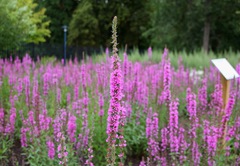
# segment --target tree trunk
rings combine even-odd
[[[207,54],[208,52],[209,44],[210,30],[210,23],[207,19],[204,24],[204,28],[203,41],[203,49]]]
[[[209,46],[210,30],[210,23],[209,12],[210,0],[205,0],[205,10],[206,8],[204,27],[203,42],[203,49],[207,54],[209,50]]]

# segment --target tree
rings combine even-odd
[[[156,47],[162,48],[165,44],[172,50],[180,50],[184,49],[187,51],[192,51],[198,49],[203,49],[207,52],[209,49],[215,51],[223,51],[229,49],[230,47],[234,50],[239,50],[238,45],[238,40],[240,36],[239,29],[239,22],[240,18],[237,12],[240,7],[240,2],[237,0],[228,1],[206,0],[202,1],[198,0],[175,0],[171,1],[163,0],[152,0],[152,5],[154,8],[152,18],[152,27],[145,34],[151,35],[152,39],[152,44]]]
[[[142,35],[144,31],[145,31],[151,26],[150,22],[150,12],[152,11],[150,7],[150,0],[139,1],[119,0],[110,1],[102,0],[82,0],[78,5],[72,17],[70,25],[69,34],[69,42],[81,45],[94,45],[109,46],[111,42],[111,21],[115,15],[118,17],[119,26],[118,27],[119,30],[118,37],[122,47],[126,44],[130,47],[134,47],[147,48],[150,40],[149,40],[147,35]]]
[[[0,0],[0,18],[1,16],[0,25],[0,46],[2,49],[6,49],[18,46],[20,44],[23,42],[34,42],[36,43],[45,41],[45,37],[49,36],[50,32],[47,28],[47,27],[49,23],[50,22],[44,21],[45,14],[44,16],[44,9],[41,11],[35,12],[34,10],[38,4],[34,4],[32,0]]]
[[[99,33],[98,28],[98,21],[94,15],[93,10],[92,4],[87,0],[83,0],[85,1],[81,1],[77,8],[74,12],[69,26],[69,31],[68,40],[70,45],[73,44],[78,45],[78,44],[90,46],[93,46],[100,43],[97,43],[96,37]]]
[[[52,43],[63,43],[63,31],[62,26],[65,25],[69,25],[70,21],[72,17],[73,13],[78,5],[78,3],[81,1],[77,0],[64,0],[66,1],[60,0],[36,0],[38,3],[40,8],[46,8],[46,13],[47,17],[51,22],[49,26],[49,28],[51,32],[51,38],[48,39],[47,42]]]
[[[36,12],[33,12],[30,18],[33,25],[33,33],[30,33],[27,38],[26,41],[26,42],[30,43],[34,43],[37,44],[41,42],[45,42],[46,41],[46,37],[50,37],[50,30],[48,29],[50,22],[50,21],[46,19],[46,14],[45,16],[46,9],[44,8],[39,9],[35,11],[37,4],[32,2],[31,0],[26,1],[26,0],[25,1],[25,5],[27,1],[28,2],[29,2],[29,5],[27,5],[33,9],[31,10]]]
[[[26,9],[27,8],[19,8],[19,10],[16,10],[17,1],[15,0],[10,1],[6,0],[0,0],[0,18],[1,16],[0,23],[0,45],[1,49],[5,49],[9,47],[13,46],[13,47],[21,43],[26,36],[28,30],[29,32],[30,28],[30,25],[29,20],[26,19],[26,20],[21,19],[20,15],[24,15],[23,14]]]
[[[210,0],[205,0],[205,5],[204,3],[205,8],[205,12],[204,15],[205,13],[204,25],[203,40],[203,50],[207,53],[209,49],[209,45],[210,31],[210,12],[209,14],[210,8],[209,10],[210,6]]]
[[[152,0],[152,5],[154,8],[152,15],[153,20],[152,23],[152,27],[146,33],[150,35],[152,39],[151,42],[152,45],[159,48],[163,48],[165,46],[169,47],[172,50],[183,50],[181,49],[193,50],[197,46],[201,45],[201,41],[198,39],[202,37],[201,32],[201,25],[202,19],[198,17],[200,11],[199,4],[189,0],[187,4],[185,0],[171,1],[161,0],[163,1],[156,0]]]
[[[215,51],[222,51],[226,50],[231,49],[234,51],[240,50],[239,48],[240,30],[240,15],[237,14],[237,12],[240,8],[240,1],[238,0],[224,1],[211,0],[210,14],[210,20],[211,28],[210,32],[209,45],[210,49],[211,49]]]

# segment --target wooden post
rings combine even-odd
[[[227,106],[229,97],[230,89],[230,80],[228,80],[221,74],[222,91],[223,106],[223,112]]]
[[[225,58],[220,58],[222,59],[215,59],[211,60],[212,62],[217,68],[220,72],[221,74],[222,92],[222,101],[223,103],[222,110],[219,116],[220,120],[219,121],[219,127],[222,127],[223,133],[221,133],[222,135],[220,136],[219,152],[224,152],[224,151],[226,147],[226,141],[225,141],[227,133],[227,122],[222,121],[222,120],[226,114],[226,109],[228,105],[229,96],[230,92],[230,80],[236,78],[240,77],[240,76],[237,72]]]
[[[225,114],[225,111],[227,106],[230,92],[230,80],[227,80],[221,73],[222,92],[223,105],[222,110],[220,117],[221,115],[221,119]],[[225,142],[227,131],[227,122],[224,122],[226,123],[221,125],[225,126],[224,132],[221,138],[221,143],[220,141],[221,145],[220,147],[221,149],[219,150],[224,150],[226,146],[226,142]]]

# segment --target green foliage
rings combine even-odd
[[[207,19],[210,23],[210,37],[209,41],[210,45],[210,49],[214,51],[222,51],[227,50],[231,48],[234,50],[239,50],[237,39],[240,37],[239,27],[240,21],[239,22],[240,15],[236,13],[238,12],[240,3],[236,0],[230,2],[224,1],[207,1],[209,0],[201,1],[196,0],[188,3],[183,0],[176,0],[172,1],[162,0],[163,1],[156,0],[152,0],[152,5],[154,9],[152,13],[152,28],[151,28],[145,32],[145,35],[150,35],[151,39],[152,45],[156,47],[162,47],[166,45],[172,50],[180,50],[185,49],[189,52],[197,49],[201,49],[203,42],[203,35],[204,23]]]
[[[26,155],[27,160],[27,164],[34,166],[40,165],[42,166],[46,164],[50,164],[53,165],[53,162],[48,158],[47,153],[46,143],[42,142],[41,143],[39,142],[35,142],[38,140],[33,140],[36,141],[31,144],[26,148],[25,149],[26,152],[22,154]],[[43,146],[39,146],[40,143]]]
[[[49,21],[45,21],[45,10],[44,8],[38,11],[35,11],[37,4],[32,1],[34,0],[0,0],[0,17],[2,18],[0,21],[0,46],[2,49],[6,49],[13,48],[17,46],[23,42],[31,42],[36,43],[43,42],[45,41],[45,37],[49,37],[51,32],[47,29],[50,22]]]
[[[25,19],[24,21],[22,17],[21,17],[27,9],[23,7],[20,7],[17,11],[16,8],[17,4],[17,0],[10,0],[12,1],[4,0],[0,0],[0,18],[1,16],[0,23],[0,47],[2,48],[6,48],[10,46],[15,46],[17,45],[25,38],[27,31],[30,31],[29,22],[29,20]]]
[[[13,145],[13,141],[14,141],[13,139],[9,139],[9,137],[7,136],[0,135],[0,163],[4,165],[7,165],[9,159],[11,154],[11,148]]]
[[[178,1],[171,1],[171,2],[163,0],[164,1],[153,0],[152,2],[154,7],[154,11],[152,17],[153,17],[152,28],[147,31],[146,34],[151,34],[152,38],[152,45],[158,47],[162,47],[166,45],[168,47],[172,50],[180,50],[185,49],[190,50],[201,47],[202,41],[202,36],[201,29],[203,25],[203,21],[201,13],[201,7],[197,1],[194,1],[190,3],[185,3],[187,2],[182,0]]]
[[[50,30],[48,28],[50,21],[45,21],[46,16],[45,13],[46,9],[44,8],[43,8],[38,11],[34,13],[33,12],[32,21],[34,25],[34,33],[30,34],[26,40],[26,42],[30,43],[34,43],[37,44],[41,42],[45,42],[46,41],[46,37],[50,37]]]
[[[118,16],[119,26],[119,34],[120,48],[126,44],[132,49],[134,45],[140,48],[145,48],[150,44],[155,47],[160,48],[166,45],[172,50],[179,50],[186,49],[187,52],[201,49],[203,42],[203,37],[204,21],[209,18],[210,24],[210,48],[214,51],[222,51],[228,49],[238,50],[238,39],[240,36],[239,20],[240,16],[238,10],[239,2],[235,0],[230,3],[218,1],[211,1],[208,5],[203,1],[192,0],[190,4],[183,0],[170,2],[165,0],[161,1],[157,0],[137,1],[120,0],[114,1],[96,1],[90,0],[62,2],[56,0],[51,2],[47,1],[42,2],[43,6],[47,8],[47,13],[52,22],[51,27],[53,34],[51,41],[57,42],[62,41],[62,37],[63,31],[59,28],[64,24],[68,24],[70,28],[69,31],[69,44],[84,45],[109,46],[111,31],[111,21],[114,15]],[[63,11],[62,15],[56,15],[60,10]]]
[[[145,133],[146,132],[145,129],[146,128],[145,124],[145,120],[146,119],[142,118],[146,116],[140,115],[140,117],[139,121],[140,121],[139,125],[136,125],[136,117],[134,116],[128,122],[124,130],[124,133],[127,144],[127,148],[126,153],[128,157],[133,156],[137,157],[146,155],[144,153],[147,148],[147,141]],[[136,115],[137,111],[139,111],[136,106],[136,110],[135,108],[133,114],[134,115]]]
[[[169,52],[169,57],[171,61],[171,65],[176,69],[178,68],[178,63],[180,56],[182,59],[183,65],[189,68],[194,68],[198,70],[202,70],[206,67],[208,67],[211,65],[211,61],[212,59],[223,58],[227,58],[230,63],[232,66],[236,66],[239,62],[240,58],[240,56],[239,52],[227,51],[223,53],[219,53],[209,52],[208,55],[202,51],[195,51],[192,53],[188,53],[185,51],[178,51],[180,52],[175,51],[171,52]],[[129,53],[128,55],[128,59],[133,62],[157,63],[161,62],[162,54],[162,50],[154,49],[153,52],[152,58],[150,61],[146,51],[144,54],[140,54],[138,50],[136,49]],[[100,54],[96,55],[96,54],[91,57],[93,62],[96,63],[100,62],[105,61],[106,57],[106,55],[104,54]],[[120,59],[123,60],[123,52],[121,49],[119,52]]]
[[[99,32],[98,31],[98,20],[94,17],[93,12],[93,7],[91,3],[87,0],[84,0],[80,2],[77,8],[74,12],[69,26],[69,37],[68,35],[69,44],[78,44],[90,46],[96,44],[96,36]]]
[[[46,37],[50,37],[50,32],[48,28],[50,21],[45,21],[46,17],[45,13],[46,9],[45,8],[37,9],[38,4],[36,3],[32,0],[18,0],[18,3],[17,8],[25,8],[27,9],[24,14],[24,15],[20,17],[24,20],[29,20],[30,31],[27,31],[27,35],[25,40],[24,41],[28,43],[34,43],[38,44],[39,42],[43,42],[47,41],[45,39]]]
[[[143,36],[142,33],[147,30],[150,26],[150,11],[149,1],[130,1],[126,0],[122,1],[104,1],[82,0],[78,5],[72,16],[71,21],[69,25],[69,44],[79,45],[96,46],[102,45],[103,46],[109,46],[111,40],[109,37],[111,34],[111,21],[114,16],[118,16],[119,28],[119,40],[122,47],[126,44],[130,47],[136,46],[145,47],[147,46],[149,41],[147,36]]]
[[[46,136],[51,133],[42,133],[41,137],[33,139],[31,144],[24,148],[24,153],[21,155],[25,155],[27,160],[27,164],[31,165],[32,166],[41,166],[50,165],[55,166],[59,165],[60,158],[59,160],[58,156],[58,153],[57,148],[58,144],[56,142],[55,145],[55,157],[52,159],[51,160],[48,156],[48,149],[46,143]],[[77,163],[78,159],[73,149],[74,149],[74,146],[70,143],[68,142],[64,145],[66,145],[66,151],[68,152],[67,159],[67,165],[72,166],[73,166]]]
[[[63,39],[63,31],[62,26],[65,25],[69,25],[72,15],[74,11],[78,5],[79,1],[75,0],[69,0],[65,1],[59,0],[44,0],[46,1],[39,0],[35,0],[38,1],[40,9],[41,8],[46,8],[46,13],[47,17],[51,22],[49,28],[51,32],[51,38],[48,39],[48,42],[57,43],[62,43]]]
[[[11,109],[10,108],[9,98],[10,94],[10,85],[8,83],[8,78],[4,77],[2,80],[2,84],[0,88],[0,95],[1,107],[2,105],[5,110]]]
[[[47,57],[42,57],[41,60],[41,64],[46,65],[49,63],[54,63],[56,61],[56,57],[52,56],[47,56],[49,57],[45,56]]]

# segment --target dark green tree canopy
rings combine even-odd
[[[99,33],[98,21],[95,16],[94,16],[92,3],[91,3],[88,1],[84,0],[79,4],[77,8],[74,12],[69,26],[69,33],[68,38],[69,44],[74,45],[79,45],[77,44],[85,45],[89,46],[98,44],[100,43],[97,43],[96,37]]]
[[[92,45],[96,45],[109,46],[111,39],[111,21],[114,16],[118,16],[119,26],[119,40],[123,46],[124,45],[127,44],[131,46],[146,46],[147,42],[142,34],[149,28],[151,24],[150,17],[150,1],[140,1],[118,0],[113,1],[99,0],[81,0],[74,12],[70,23],[69,36],[69,44]]]
[[[190,1],[180,0],[169,1],[165,0],[153,0],[154,11],[152,14],[153,21],[152,24],[152,28],[145,33],[151,35],[151,41],[152,45],[162,48],[165,44],[171,49],[180,50],[185,49],[188,51],[192,51],[196,49],[201,49],[203,45],[204,41],[204,30],[208,29],[209,33],[208,40],[209,40],[208,49],[216,51],[222,51],[230,48],[230,47],[234,50],[239,50],[238,42],[240,35],[239,31],[240,15],[236,13],[240,8],[240,1],[236,0],[229,1],[207,0],[194,0]],[[210,27],[206,27],[207,24]]]
[[[55,43],[62,43],[63,41],[63,31],[62,26],[65,25],[69,25],[71,19],[73,14],[73,12],[76,8],[79,2],[78,0],[38,0],[39,4],[40,7],[44,7],[48,10],[46,10],[46,14],[51,22],[50,25],[51,37],[48,41],[48,42]]]
[[[38,8],[38,4],[31,0],[0,0],[0,18],[1,16],[0,23],[0,49],[7,49],[14,48],[18,46],[22,43],[34,43],[45,42],[46,37],[50,37],[50,32],[48,28],[50,22],[44,18],[46,18],[45,12],[45,8]]]
[[[239,27],[240,13],[240,0],[228,0],[224,1],[214,0],[151,0],[70,0],[66,1],[60,0],[38,0],[39,5],[47,9],[46,14],[51,22],[50,27],[52,37],[47,41],[53,43],[63,43],[63,36],[62,25],[69,25],[68,36],[68,44],[84,46],[110,46],[111,38],[111,21],[114,16],[118,16],[118,36],[120,47],[124,47],[126,43],[130,47],[134,47],[145,48],[151,45],[155,48],[162,48],[166,46],[173,50],[182,50],[191,51],[199,49],[218,51],[223,51],[228,49],[239,50],[239,43],[240,31]]]

